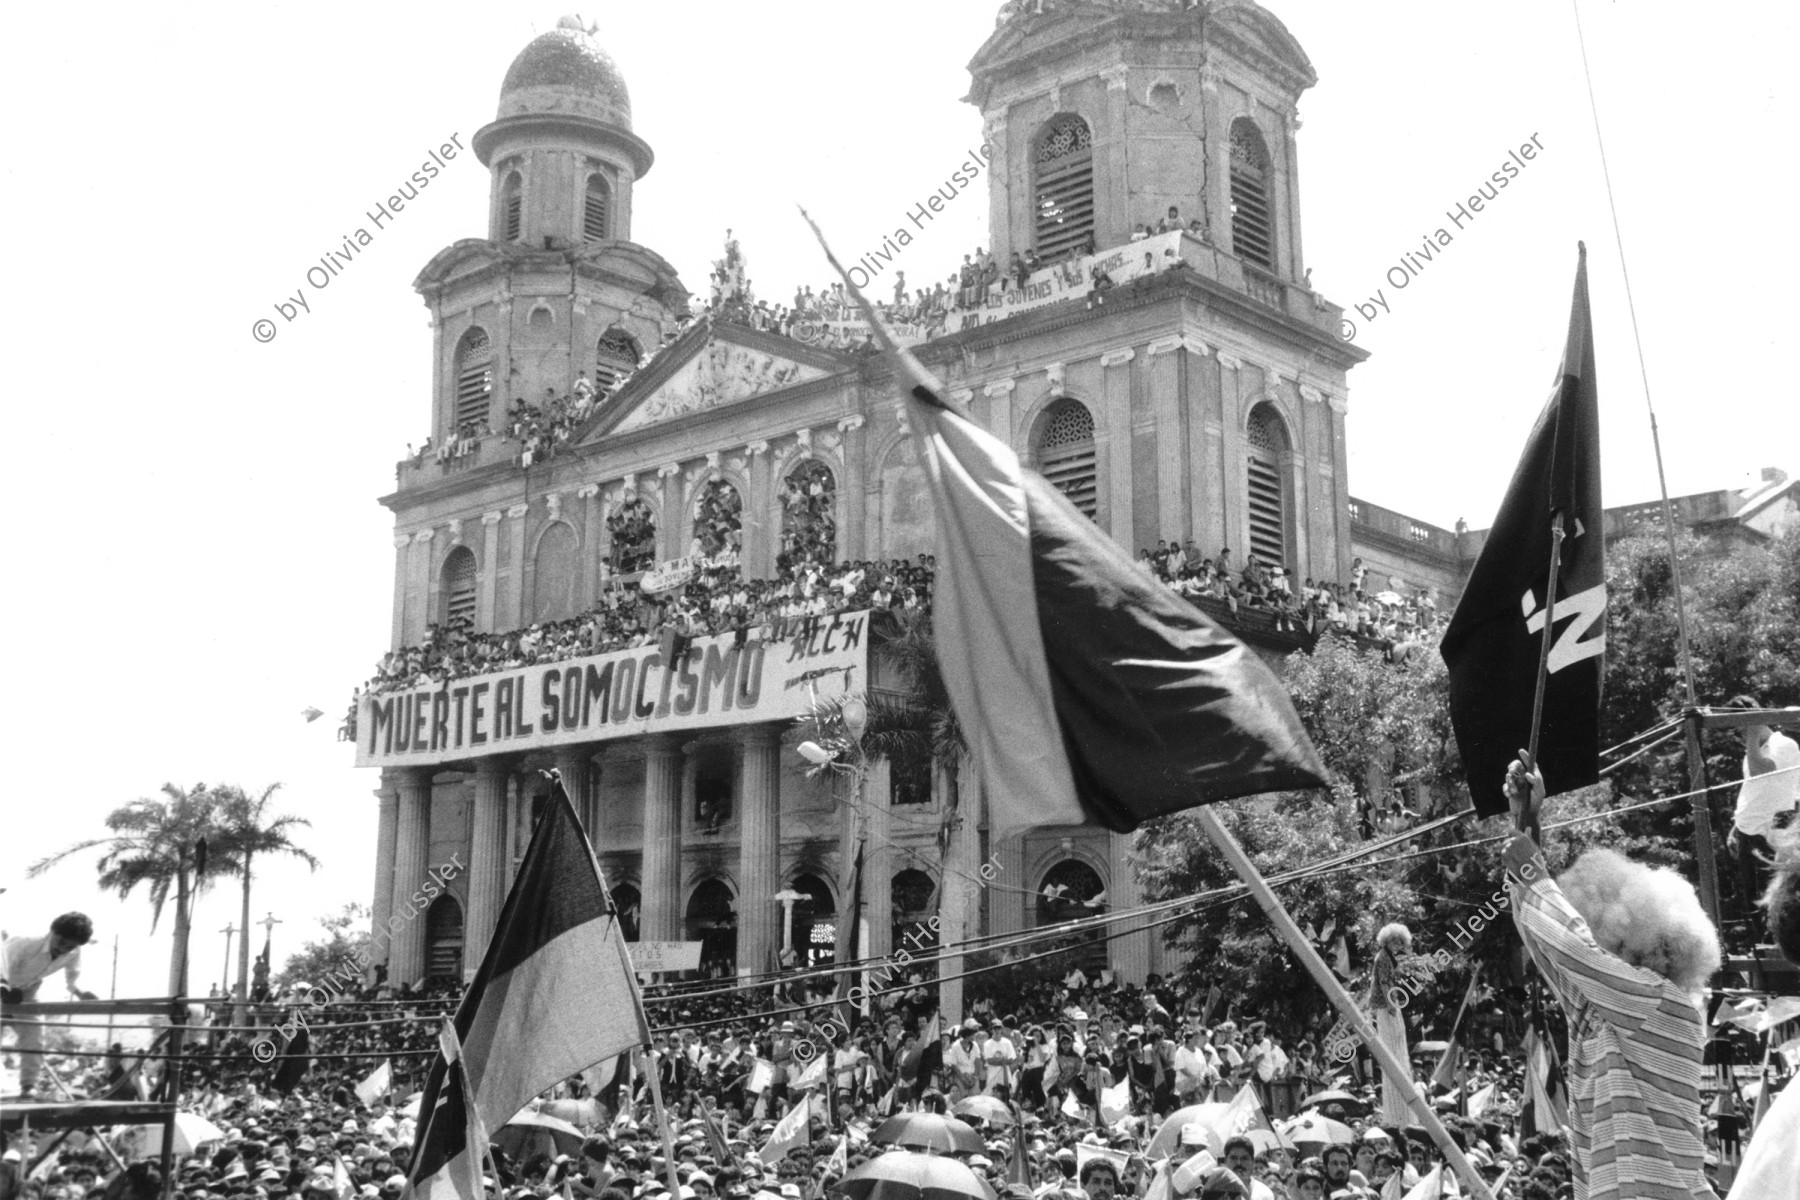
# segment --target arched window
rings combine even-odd
[[[1038,138],[1033,161],[1036,251],[1046,260],[1081,248],[1094,234],[1094,201],[1092,137],[1088,124],[1078,116],[1068,115],[1055,118]]]
[[[815,459],[805,459],[788,474],[781,493],[782,513],[781,549],[791,567],[808,562],[826,565],[835,562],[837,541],[835,477],[829,467]]]
[[[501,241],[512,242],[520,240],[522,233],[522,177],[518,171],[513,171],[507,177],[503,185],[501,200]]]
[[[474,554],[467,546],[459,546],[451,551],[442,565],[440,575],[440,599],[439,622],[447,627],[458,627],[473,630],[477,605],[477,566]]]
[[[458,429],[469,423],[484,429],[489,419],[492,389],[493,365],[492,345],[485,331],[478,327],[472,327],[463,335],[456,354],[455,373],[456,384],[454,422]]]
[[[1092,866],[1078,859],[1065,859],[1050,868],[1039,887],[1036,918],[1039,926],[1055,925],[1091,917],[1106,911],[1105,884]],[[1091,974],[1106,967],[1107,945],[1103,928],[1080,934],[1080,944],[1068,955],[1073,964]]]
[[[461,905],[451,896],[445,893],[433,901],[426,914],[425,978],[451,979],[460,984],[463,980],[464,923]]]
[[[631,495],[607,517],[607,525],[611,538],[611,567],[617,573],[629,573],[647,570],[656,564],[656,524],[653,512],[642,499]]]
[[[1240,257],[1270,270],[1275,268],[1275,244],[1270,161],[1265,142],[1255,124],[1247,118],[1240,118],[1231,125],[1229,185],[1230,189],[1233,251]]]
[[[691,896],[686,910],[686,940],[701,942],[701,972],[708,977],[723,977],[735,973],[737,920],[732,893],[724,882],[715,878],[701,882]]]
[[[928,923],[934,915],[937,887],[931,876],[916,868],[897,872],[891,883],[893,945],[936,945],[937,934]]]
[[[721,478],[714,478],[703,487],[695,501],[693,538],[699,553],[707,557],[738,551],[741,546],[742,506],[741,496],[733,485]]]
[[[608,237],[610,196],[610,189],[603,175],[596,173],[589,175],[586,186],[583,213],[583,239],[588,242],[602,241]]]
[[[630,884],[622,884],[611,888],[611,895],[614,908],[619,917],[621,931],[627,941],[634,942],[639,940],[639,920],[641,909],[641,897],[638,888]]]
[[[1247,501],[1250,524],[1250,551],[1267,566],[1287,566],[1287,508],[1282,457],[1290,448],[1282,418],[1271,405],[1264,403],[1252,410],[1246,429],[1248,494]]]
[[[604,393],[635,371],[641,361],[641,350],[636,340],[625,330],[615,327],[606,331],[597,343],[595,373],[595,387],[598,392]]]
[[[834,901],[829,888],[820,878],[812,874],[799,874],[789,886],[805,898],[793,903],[791,942],[797,964],[803,968],[834,960],[837,926]]]
[[[551,622],[564,620],[574,615],[576,610],[576,591],[578,576],[578,540],[572,527],[559,521],[548,527],[539,539],[534,558],[531,613],[535,622]]]
[[[1072,399],[1062,399],[1046,410],[1040,422],[1036,451],[1040,473],[1063,493],[1079,511],[1091,519],[1096,516],[1098,490],[1093,416],[1084,404]]]

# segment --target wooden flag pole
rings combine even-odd
[[[1565,536],[1562,513],[1558,511],[1553,515],[1551,533],[1552,541],[1539,661],[1536,674],[1533,705],[1528,744],[1529,763],[1536,767],[1543,706],[1548,674],[1548,660],[1554,640],[1555,601],[1560,567],[1560,548]]]
[[[666,1178],[672,1200],[680,1195],[680,1184],[676,1169],[676,1155],[667,1113],[660,1089],[659,1057],[653,1048],[646,1046],[644,1052],[647,1061],[652,1100],[657,1119],[664,1153]]]
[[[1453,1140],[1414,1081],[1409,1065],[1399,1060],[1315,950],[1240,845],[1209,805],[1194,810],[1198,821],[1250,891],[1293,954],[1298,958],[1391,1078],[1404,1080],[1412,1112],[1465,1184],[1466,1191],[1477,1200],[1493,1200],[1492,1193]]]

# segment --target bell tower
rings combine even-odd
[[[994,251],[1001,260],[1030,248],[1050,260],[1092,238],[1097,249],[1125,244],[1138,224],[1155,227],[1174,207],[1184,228],[1196,221],[1207,242],[1280,281],[1303,280],[1295,143],[1297,98],[1317,80],[1307,56],[1279,20],[1252,0],[1143,0],[1130,6],[1096,0],[1008,0],[997,28],[969,65],[974,82],[967,100],[980,108],[994,165],[990,178],[990,225]]]

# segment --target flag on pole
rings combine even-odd
[[[754,1062],[745,1085],[745,1091],[759,1094],[763,1093],[772,1085],[774,1077],[774,1062],[757,1057]]]
[[[483,1170],[489,1154],[486,1135],[465,1066],[464,1051],[452,1023],[446,1022],[440,1032],[440,1053],[434,1064],[420,1108],[420,1146],[427,1130],[440,1131],[440,1142],[449,1140],[445,1132],[454,1130],[457,1153],[434,1156],[427,1167],[416,1162],[408,1183],[408,1195],[429,1200],[486,1200]]]
[[[1011,1109],[1013,1117],[1010,1155],[1007,1175],[1008,1183],[1030,1189],[1035,1186],[1031,1173],[1030,1162],[1021,1111],[1015,1104]]]
[[[1447,1089],[1457,1085],[1459,1078],[1459,1070],[1463,1055],[1462,1041],[1467,1021],[1480,997],[1480,963],[1475,963],[1463,998],[1449,1032],[1446,1048],[1440,1057],[1432,1078],[1433,1085],[1440,1089]]]
[[[1405,1193],[1404,1200],[1441,1200],[1444,1194],[1444,1166],[1440,1164],[1424,1175],[1414,1187]]]
[[[1483,1117],[1490,1106],[1495,1092],[1495,1085],[1491,1083],[1470,1094],[1467,1103],[1467,1114],[1471,1119],[1479,1120]]]
[[[1100,1090],[1098,1104],[1101,1124],[1110,1127],[1130,1116],[1131,1104],[1129,1072],[1115,1084]]]
[[[392,1065],[391,1060],[383,1060],[355,1089],[356,1097],[364,1107],[372,1107],[376,1101],[388,1094],[392,1086]]]
[[[1524,1045],[1526,1086],[1521,1108],[1521,1131],[1524,1136],[1540,1133],[1560,1136],[1569,1122],[1568,1101],[1561,1065],[1553,1044],[1535,1017],[1528,1022]]]
[[[616,913],[590,847],[566,793],[558,783],[531,840],[480,967],[457,1011],[453,1028],[467,1085],[461,1105],[505,1120],[541,1092],[603,1060],[649,1043],[648,1026]],[[440,1053],[427,1078],[409,1182],[409,1200],[436,1200],[453,1196],[470,1169],[479,1180],[479,1161],[461,1112],[444,1112],[445,1093],[457,1091],[447,1055]]]
[[[1007,444],[947,405],[940,383],[896,343],[847,274],[843,275],[897,375],[911,433],[921,450],[937,531],[933,624],[944,681],[988,789],[990,832],[997,839],[1035,826],[1095,824],[1125,832],[1156,816],[1248,794],[1325,786],[1325,771],[1281,684],[1256,653],[1137,567],[1132,558],[1042,477],[1024,468]]]
[[[1442,642],[1440,651],[1448,667],[1452,721],[1474,803],[1482,817],[1508,812],[1502,784],[1508,764],[1528,742],[1543,631],[1553,517],[1561,515],[1564,532],[1538,755],[1549,795],[1598,781],[1598,723],[1604,660],[1606,613],[1603,516],[1595,360],[1584,247],[1579,258],[1565,349],[1550,398],[1538,418]]]
[[[333,1184],[338,1200],[356,1200],[358,1191],[342,1159],[341,1154],[333,1154]]]
[[[814,1087],[824,1087],[826,1079],[827,1051],[819,1051],[790,1082],[789,1086],[791,1091],[799,1091]]]
[[[702,1096],[699,1103],[700,1111],[707,1139],[714,1158],[721,1166],[734,1163],[735,1157],[730,1150],[726,1133],[721,1123],[722,1113],[714,1107],[710,1098]]]
[[[764,1168],[771,1168],[795,1148],[810,1143],[810,1120],[813,1110],[812,1102],[803,1096],[777,1124],[759,1155]]]

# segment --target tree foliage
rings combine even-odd
[[[279,994],[298,982],[318,983],[336,974],[341,978],[345,972],[361,974],[356,964],[369,958],[372,952],[370,928],[371,912],[366,906],[353,902],[345,906],[338,914],[320,920],[327,936],[305,943],[299,951],[289,956],[285,964],[272,980],[272,989]]]

